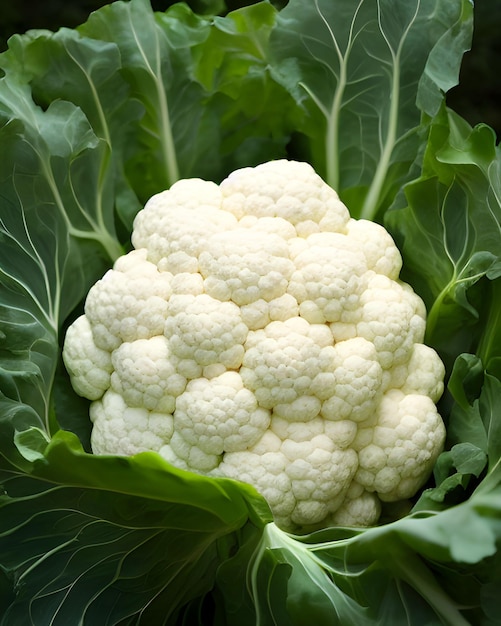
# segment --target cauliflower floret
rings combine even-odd
[[[271,431],[267,431],[261,440],[246,452],[227,453],[218,468],[218,474],[252,483],[265,496],[273,511],[277,522],[286,528],[316,524],[326,518],[330,512],[339,507],[357,469],[357,454],[352,450],[340,450],[330,438],[324,434],[311,435],[310,430],[303,425],[303,436],[297,440],[288,439],[282,440]]]
[[[328,420],[342,420],[348,418],[356,423],[364,421],[374,413],[381,395],[381,388],[383,376],[383,371],[378,359],[378,354],[373,344],[360,337],[337,343],[334,349],[334,356],[331,370],[320,374],[314,384],[313,391],[318,397],[324,400],[321,410],[321,416]]]
[[[435,405],[443,392],[444,366],[435,351],[423,344],[426,311],[422,300],[398,277],[403,259],[386,229],[372,222],[352,219],[338,196],[306,163],[281,160],[235,171],[219,185],[198,179],[177,181],[169,190],[154,195],[135,219],[131,242],[136,249],[117,260],[113,268],[89,290],[84,313],[68,330],[62,354],[76,392],[92,400],[90,414],[93,425],[91,443],[94,454],[131,454],[152,449],[176,467],[217,477],[227,477],[253,484],[267,500],[279,526],[294,532],[307,532],[327,524],[368,525],[377,523],[382,502],[409,499],[424,484],[443,445],[446,431]]]
[[[296,269],[289,283],[288,292],[295,297],[299,304],[299,314],[312,323],[336,322],[351,318],[358,309],[361,294],[365,287],[365,276],[368,270],[363,252],[358,243],[353,243],[347,236],[336,233],[320,233],[309,236],[306,241],[307,247],[298,252],[293,258]]]
[[[187,295],[173,295],[169,303],[168,314],[165,321],[164,333],[168,340],[170,351],[180,360],[191,361],[196,375],[189,378],[195,378],[201,375],[204,367],[216,366],[215,371],[227,369],[236,369],[241,365],[244,353],[244,345],[249,329],[243,322],[239,307],[232,302],[220,302],[205,294],[195,296]],[[205,375],[212,370],[206,369]]]
[[[63,355],[64,364],[71,378],[72,385],[76,393],[91,400],[98,400],[110,385],[110,378],[113,368],[111,357],[109,352],[96,346],[89,321],[85,315],[80,315],[68,329],[65,337]]]
[[[341,505],[330,518],[330,524],[337,526],[370,526],[374,524],[378,521],[381,511],[381,503],[376,494],[363,490],[365,489],[354,480],[350,486]]]
[[[208,474],[217,468],[221,460],[221,456],[204,452],[199,446],[194,446],[187,442],[179,432],[174,432],[170,441],[167,445],[162,446],[159,453],[163,458],[173,465],[181,469]]]
[[[366,289],[362,294],[360,299],[359,320],[356,326],[356,335],[372,342],[377,350],[380,362],[384,369],[390,369],[404,362],[409,358],[414,343],[422,343],[424,338],[426,313],[423,301],[404,283],[394,281],[383,275],[374,274]],[[333,333],[336,338],[335,329],[332,325]]]
[[[171,281],[172,293],[178,295],[187,295],[196,296],[204,293],[203,277],[198,273],[181,272],[173,275]]]
[[[344,232],[349,219],[348,209],[339,199],[337,193],[324,182],[308,164],[283,160],[277,160],[251,168],[243,168],[232,173],[220,185],[223,195],[222,208],[234,214],[240,219],[246,215],[261,217],[279,217],[291,223],[300,237],[316,232],[326,231]]]
[[[347,225],[347,234],[350,240],[356,241],[360,244],[368,266],[377,273],[385,275],[394,280],[397,280],[402,266],[402,260],[401,255],[392,238],[385,228],[374,222],[362,219],[356,220],[351,218]]]
[[[210,380],[203,378],[191,381],[182,395],[178,398],[174,415],[174,428],[188,444],[199,448],[207,454],[222,455],[224,451],[229,452],[250,448],[266,431],[270,422],[270,412],[259,407],[254,394],[244,387],[241,377],[237,372],[227,372]]]
[[[392,389],[384,395],[378,409],[376,423],[359,433],[353,444],[358,453],[359,467],[356,477],[357,482],[370,491],[376,492],[382,501],[394,501],[409,498],[420,488],[431,470],[435,460],[442,447],[445,435],[445,428],[434,403],[429,397],[416,394],[405,395],[401,390]]]
[[[222,197],[220,188],[216,183],[198,178],[178,180],[167,190],[154,195],[147,202],[143,210],[150,209],[151,213],[148,217],[158,217],[167,207],[174,206],[182,211],[191,210],[198,210],[200,206],[204,206],[216,208],[220,208]],[[137,216],[139,220],[142,213],[142,211]],[[136,231],[136,225],[134,225],[134,234]]]
[[[238,221],[239,227],[247,228],[252,231],[255,237],[259,237],[258,233],[265,233],[277,235],[283,240],[286,241],[297,238],[297,234],[296,230],[292,224],[283,218],[277,217],[263,217],[259,218],[253,215],[246,215]]]
[[[142,407],[152,411],[169,414],[174,411],[176,404],[176,399],[185,389],[187,382],[186,378],[178,372],[177,361],[170,352],[167,339],[162,336],[156,336],[149,339],[143,339],[124,343],[112,353],[111,358],[114,370],[111,376],[111,389],[121,396],[129,407]]]
[[[398,388],[406,394],[412,393],[427,396],[434,402],[438,402],[444,391],[444,384],[445,368],[443,363],[435,351],[427,345],[419,343],[415,343],[412,347],[409,360],[404,364],[396,367],[387,373],[390,377],[390,381],[382,384],[386,388]]]
[[[250,450],[226,453],[217,469],[210,473],[215,477],[222,476],[252,484],[264,496],[273,512],[276,523],[286,528],[290,526],[290,515],[296,504],[296,500],[291,488],[291,478],[286,474],[287,459],[281,450],[282,440],[271,431],[267,430],[259,441]]]
[[[132,235],[132,243],[136,249],[143,248],[147,250],[147,259],[158,266],[160,270],[176,274],[182,272],[198,272],[198,256],[204,248],[207,237],[218,232],[225,232],[236,227],[238,222],[234,216],[219,208],[222,200],[222,196],[218,186],[213,183],[194,178],[188,186],[186,181],[178,181],[168,190],[155,195],[146,204],[143,210],[138,213],[134,221],[134,227]]]
[[[286,242],[277,234],[262,232],[258,236],[250,229],[238,229],[230,232],[219,233],[206,240],[204,249],[199,256],[200,272],[205,280],[204,284],[206,293],[221,301],[233,300],[239,306],[249,304],[260,298],[271,300],[279,297],[286,292],[289,279],[294,269]]]
[[[168,308],[168,301],[172,293],[170,273],[160,273],[155,265],[146,260],[146,250],[140,249],[131,252],[117,260],[113,269],[108,271],[89,291],[85,305],[85,314],[91,326],[94,342],[99,348],[109,351],[118,348],[123,341],[132,341],[143,338],[149,338],[162,333]]]
[[[286,293],[269,301],[267,301],[261,298],[250,304],[241,306],[242,319],[250,330],[257,330],[262,329],[272,321],[286,321],[290,318],[299,316],[299,306],[296,300],[292,295]]]
[[[316,376],[332,369],[334,349],[331,337],[325,325],[311,325],[304,319],[297,317],[283,322],[277,321],[270,323],[265,329],[250,332],[245,347],[245,354],[240,372],[245,385],[254,392],[261,406],[274,409],[275,414],[287,416],[292,420],[300,419],[306,421],[318,415],[321,407],[321,401],[312,389],[313,382]]]
[[[109,389],[100,400],[92,403],[90,409],[90,418],[93,424],[91,439],[92,450],[96,454],[106,454],[131,455],[148,450],[157,451],[171,438],[173,431],[173,418],[170,414],[151,412],[144,408],[132,408],[127,405],[123,396]]]

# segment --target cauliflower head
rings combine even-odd
[[[377,522],[382,503],[407,499],[423,486],[443,445],[446,430],[435,406],[443,391],[444,367],[436,352],[424,344],[426,310],[422,301],[399,277],[402,259],[387,230],[374,222],[353,219],[335,191],[306,163],[278,160],[232,172],[220,185],[199,179],[182,180],[151,198],[135,218],[131,251],[120,259],[88,292],[84,314],[69,326],[62,355],[75,391],[90,400],[93,453],[129,455],[152,449],[177,467],[217,477],[227,477],[253,484],[267,500],[277,522],[282,528],[297,531],[333,524],[368,526]]]

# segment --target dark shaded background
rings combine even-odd
[[[501,0],[475,0],[475,26],[472,50],[465,56],[461,72],[460,85],[452,90],[448,95],[448,104],[473,125],[483,121],[495,129],[499,140],[501,136]],[[102,0],[0,0],[0,51],[6,48],[8,38],[15,33],[22,33],[31,28],[44,28],[55,30],[62,26],[74,27],[85,21],[90,13],[109,2]],[[254,3],[253,0],[188,0],[187,4],[195,11],[202,13],[210,6],[221,6],[221,12]],[[169,0],[152,0],[153,9],[163,11],[175,2]],[[286,4],[286,0],[276,0],[272,2],[278,6]]]

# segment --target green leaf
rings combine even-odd
[[[486,381],[479,399],[479,410],[486,433],[487,445],[486,451],[489,459],[487,476],[484,482],[480,485],[480,489],[489,489],[501,482],[501,419],[499,418],[501,410],[501,382],[498,378],[486,373]]]
[[[358,529],[329,528],[303,537],[293,536],[282,531],[273,524],[268,524],[252,556],[248,589],[261,624],[308,624],[313,617],[317,623],[354,625],[368,623],[404,623],[416,626],[425,623],[464,626],[471,623],[468,618],[480,605],[484,587],[480,579],[492,577],[496,563],[487,561],[496,554],[496,544],[501,537],[499,490],[483,496],[476,495],[467,502],[440,513],[423,512],[378,528]],[[226,584],[232,571],[235,580],[239,581],[248,550],[244,543],[242,559],[237,556],[224,564],[225,578],[217,582]],[[483,573],[478,579],[465,571],[465,564],[469,564],[469,572]],[[233,586],[222,597],[230,604]]]
[[[461,368],[455,368],[450,385],[459,396],[459,401],[452,407],[447,430],[447,437],[450,448],[439,457],[434,471],[437,484],[435,488],[427,490],[417,504],[415,510],[425,509],[429,501],[442,502],[459,487],[481,493],[488,492],[501,484],[501,419],[501,381],[491,374],[485,372],[480,394],[470,403],[464,401],[466,394],[460,387],[460,381],[456,380],[461,374]],[[470,383],[466,379],[465,388]]]
[[[341,195],[355,217],[374,219],[391,201],[406,177],[418,151],[422,111],[432,116],[439,110],[443,91],[457,83],[462,54],[468,48],[471,35],[472,4],[465,0],[417,0],[402,2],[396,0],[360,1],[342,0],[316,0],[306,3],[299,0],[291,0],[279,16],[277,26],[272,35],[272,65],[278,80],[287,87],[306,113],[301,129],[309,138],[313,165]]]
[[[219,157],[227,174],[240,167],[251,166],[273,159],[287,157],[286,148],[297,116],[293,112],[295,105],[287,91],[272,78],[269,62],[269,41],[277,20],[277,12],[269,2],[259,2],[231,12],[224,17],[214,17],[209,37],[203,46],[199,46],[196,73],[197,78],[211,94],[209,104],[216,109],[220,128],[221,140],[219,148]]]
[[[115,234],[110,179],[103,178],[103,165],[106,161],[106,146],[94,133],[82,111],[69,102],[55,101],[45,110],[34,103],[29,88],[19,82],[10,69],[0,81],[0,137],[4,150],[0,166],[0,288],[3,294],[0,309],[0,389],[4,398],[5,414],[13,420],[34,411],[48,433],[57,429],[51,396],[54,377],[59,352],[58,333],[64,321],[89,288],[122,250]],[[25,429],[16,424],[17,431]],[[9,409],[8,398],[13,404]]]
[[[437,486],[426,490],[422,493],[412,510],[416,511],[427,510],[442,510],[451,505],[464,501],[473,490],[475,482],[472,478],[478,478],[487,466],[487,455],[485,451],[468,441],[454,445],[454,446],[440,455],[434,467],[434,476]]]
[[[44,452],[50,440],[45,431],[39,428],[31,428],[16,433],[14,439],[16,446],[24,458],[31,462],[37,460],[44,459]]]
[[[264,577],[261,568],[263,561],[272,560],[277,568],[277,576],[287,580],[286,604],[289,623],[274,610],[275,600],[270,590],[265,600],[259,603],[258,616],[262,611],[265,622],[272,615],[274,623],[307,624],[311,620],[317,625],[338,624],[369,624],[368,609],[358,604],[350,595],[346,594],[336,585],[331,582],[328,572],[318,560],[314,552],[309,550],[300,542],[296,541],[273,524],[269,524],[265,527],[258,554],[252,569],[250,583],[255,597],[259,597],[260,580]]]
[[[485,452],[469,442],[463,442],[452,447],[451,454],[452,463],[459,473],[464,474],[472,474],[478,477],[485,467],[487,459]]]
[[[448,387],[455,400],[461,407],[466,409],[473,404],[473,401],[479,397],[484,380],[484,369],[482,361],[474,355],[465,353],[460,355],[456,358],[450,378],[448,382]]]
[[[144,113],[133,133],[132,143],[128,144],[124,171],[143,202],[155,193],[167,188],[181,177],[186,178],[193,176],[217,177],[218,124],[213,108],[205,106],[207,93],[194,77],[195,51],[198,45],[208,37],[210,23],[207,18],[196,16],[185,4],[176,4],[164,14],[154,13],[148,0],[132,0],[128,2],[114,2],[93,13],[79,31],[84,36],[111,44],[118,49],[121,64],[120,75],[127,83],[132,100],[141,103]]]
[[[499,274],[501,254],[501,186],[496,174],[501,162],[501,153],[496,146],[494,132],[485,126],[479,126],[473,129],[453,112],[444,109],[432,122],[423,164],[423,175],[407,184],[393,206],[385,215],[385,222],[403,252],[404,264],[402,278],[411,284],[424,299],[428,309],[426,341],[438,350],[450,371],[457,356],[462,353],[477,353],[488,369],[491,360],[501,355],[501,338],[499,328],[499,308],[501,285]]]
[[[60,431],[41,454],[40,433],[30,430],[17,436],[24,452],[31,449],[34,463],[31,475],[0,468],[5,495],[0,496],[0,550],[4,570],[15,580],[16,597],[5,612],[0,623],[67,624],[80,615],[83,623],[136,623],[139,618],[160,624],[174,623],[180,608],[209,591],[213,584],[220,559],[220,543],[226,549],[236,541],[231,535],[247,523],[257,530],[270,520],[269,508],[252,488],[227,480],[216,480],[172,468],[156,454],[144,453],[131,458],[101,457],[85,454],[74,436]]]
[[[132,140],[132,130],[143,112],[141,105],[130,97],[130,89],[121,73],[120,51],[114,42],[106,42],[81,36],[76,30],[63,28],[55,33],[48,31],[31,31],[26,35],[13,37],[10,41],[10,50],[3,55],[3,67],[25,80],[31,87],[33,99],[45,108],[58,99],[72,102],[84,112],[95,133],[108,148],[100,164],[99,182],[102,186],[111,168],[123,169],[124,151]],[[130,230],[133,218],[139,207],[136,199],[129,189],[123,177],[117,177],[114,193],[119,197],[118,207],[126,228]]]
[[[11,246],[22,245],[32,263],[39,265],[35,241],[31,241],[32,224],[36,221],[39,229],[44,228],[44,238],[53,240],[54,257],[58,260],[67,255],[68,244],[62,233],[77,240],[98,243],[112,261],[123,251],[115,237],[111,190],[102,170],[107,150],[105,143],[97,137],[80,109],[67,101],[55,100],[44,110],[35,104],[28,86],[19,83],[9,70],[1,80],[0,125],[0,136],[6,148],[6,155],[0,168],[0,183],[2,187],[2,203],[5,207],[1,227],[4,241]],[[55,268],[46,266],[46,274],[40,288],[45,292],[49,287],[61,287]],[[43,295],[49,301],[41,303],[47,308],[55,308],[49,296]],[[51,322],[57,318],[57,310],[50,310]],[[44,248],[50,247],[47,241]]]
[[[61,431],[55,434],[46,448],[44,457],[48,462],[36,464],[33,474],[48,481],[59,482],[61,467],[65,467],[65,484],[99,488],[112,486],[120,492],[191,505],[196,500],[197,507],[218,515],[223,523],[238,526],[240,520],[249,514],[246,499],[250,499],[254,504],[258,514],[254,521],[258,522],[262,516],[268,521],[270,517],[269,509],[262,498],[252,487],[227,479],[215,480],[195,473],[183,471],[173,467],[155,453],[145,452],[131,457],[101,456],[90,455],[84,452],[78,439],[72,433]],[[182,528],[189,528],[191,523],[197,525],[196,521],[185,520]],[[228,491],[236,496],[235,501],[228,497]],[[180,511],[178,519],[183,519]]]

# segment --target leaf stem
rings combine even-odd
[[[424,564],[418,555],[401,545],[398,550],[394,548],[390,549],[385,557],[392,571],[399,575],[401,579],[414,588],[429,605],[447,626],[469,626],[470,622],[466,620],[452,600],[440,586],[429,569]]]
[[[441,314],[441,309],[454,284],[456,283],[455,273],[448,283],[444,287],[435,299],[430,309],[427,314],[426,325],[426,331],[425,342],[433,345],[434,341],[433,336],[436,330]]]
[[[490,281],[491,289],[489,311],[479,343],[477,350],[477,355],[481,360],[487,370],[491,359],[493,356],[501,357],[501,353],[496,354],[496,350],[501,344],[501,277]]]
[[[180,176],[179,169],[168,104],[162,73],[161,62],[162,58],[160,49],[159,36],[155,27],[155,51],[154,68],[150,61],[146,52],[138,36],[135,25],[131,23],[131,29],[134,39],[144,63],[144,65],[154,84],[154,88],[157,94],[159,111],[158,121],[161,133],[160,137],[161,149],[165,166],[166,184],[169,187],[178,180]]]
[[[376,170],[363,204],[360,216],[363,219],[374,220],[379,208],[382,190],[385,183],[393,152],[397,139],[397,129],[399,117],[400,95],[400,82],[401,76],[400,69],[401,55],[404,43],[419,11],[420,0],[417,0],[414,14],[407,27],[403,33],[396,51],[394,51],[385,33],[382,25],[380,0],[378,0],[378,20],[380,29],[390,52],[392,61],[391,74],[390,108],[388,118],[388,126],[381,153]]]
[[[340,116],[343,105],[343,100],[348,82],[348,76],[347,69],[349,57],[353,46],[354,38],[354,29],[356,20],[364,0],[360,0],[357,6],[351,21],[348,40],[344,54],[344,56],[340,48],[335,35],[329,23],[321,11],[318,4],[318,0],[315,0],[315,7],[321,19],[328,31],[338,58],[339,66],[339,73],[336,87],[330,110],[328,110],[317,102],[317,104],[325,116],[327,121],[327,130],[325,138],[326,170],[326,182],[333,188],[337,190],[340,186],[339,147],[339,136]]]

